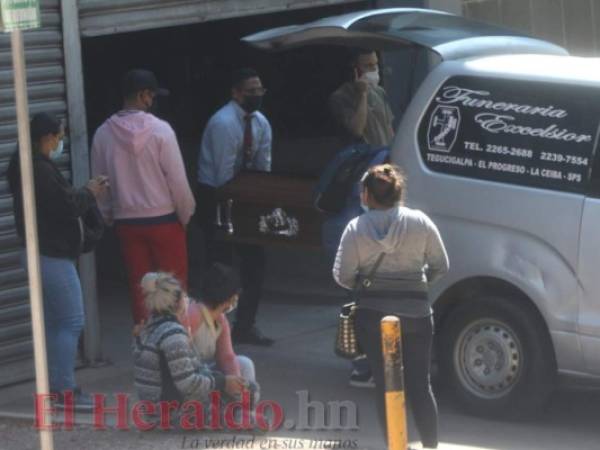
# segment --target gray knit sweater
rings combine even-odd
[[[427,296],[428,284],[436,280],[448,271],[449,264],[447,255],[438,229],[428,216],[422,212],[404,207],[396,207],[385,210],[371,210],[351,221],[343,234],[333,269],[333,275],[337,283],[348,289],[353,289],[359,275],[368,275],[381,253],[385,253],[384,258],[376,273],[376,282],[360,298],[361,305],[388,313],[395,313],[409,317],[424,317],[432,313]]]
[[[134,383],[140,399],[156,402],[163,400],[176,400],[183,401],[193,399],[208,403],[210,391],[223,390],[225,381],[224,375],[216,371],[212,371],[200,361],[191,346],[187,332],[174,316],[170,315],[155,316],[151,317],[140,333],[135,339],[133,352],[134,360]]]

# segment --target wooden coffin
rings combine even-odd
[[[316,249],[321,247],[321,227],[323,216],[313,207],[313,197],[317,179],[278,175],[262,172],[243,172],[217,191],[217,208],[216,219],[219,230],[219,238],[235,242],[255,243],[265,245],[284,244]]]

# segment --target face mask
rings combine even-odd
[[[146,113],[154,113],[157,107],[157,99],[155,94],[150,90],[146,90],[148,91],[143,91],[138,94],[138,99],[143,107],[141,110]]]
[[[55,149],[51,151],[49,155],[50,159],[54,160],[58,159],[62,155],[64,148],[64,144],[63,140],[60,140]]]
[[[261,108],[262,102],[262,95],[248,95],[244,97],[244,98],[241,104],[242,108],[248,113],[252,113],[256,111]]]
[[[234,311],[237,307],[238,301],[234,301],[224,312],[224,314],[229,314]]]
[[[380,80],[379,72],[380,71],[376,70],[375,71],[367,72],[364,73],[361,78],[372,86],[376,86],[379,84]]]

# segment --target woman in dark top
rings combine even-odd
[[[58,395],[54,406],[64,406],[64,391],[73,391],[75,408],[91,410],[93,405],[90,396],[82,392],[75,384],[74,369],[78,341],[84,322],[82,291],[75,264],[83,248],[83,232],[80,226],[80,218],[96,205],[96,198],[108,188],[104,178],[92,178],[84,188],[76,189],[66,180],[54,162],[62,154],[63,148],[64,127],[59,119],[47,112],[34,115],[30,123],[38,232],[47,353],[51,393]],[[13,195],[13,206],[17,231],[23,244],[25,239],[22,191],[18,150],[12,156],[7,173],[10,188]],[[23,252],[23,263],[25,263],[25,252]]]

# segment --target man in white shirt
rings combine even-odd
[[[272,134],[271,127],[267,119],[259,110],[265,90],[256,71],[247,68],[235,71],[232,77],[231,100],[211,117],[204,131],[198,159],[198,221],[204,232],[207,252],[206,259],[207,263],[220,262],[231,265],[233,261],[233,250],[240,256],[241,264],[242,293],[236,315],[236,321],[232,334],[234,342],[261,345],[271,345],[273,340],[265,337],[255,325],[255,319],[262,291],[266,264],[264,248],[256,245],[237,244],[233,247],[215,240],[216,189],[228,182],[242,170],[271,171],[271,152]]]

